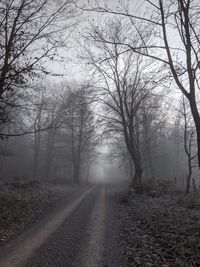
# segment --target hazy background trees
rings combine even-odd
[[[64,181],[80,183],[82,179],[88,180],[91,157],[95,157],[95,149],[98,137],[93,110],[93,99],[91,86],[87,85],[80,85],[74,82],[71,84],[54,83],[52,84],[41,82],[37,84],[36,95],[31,97],[31,104],[32,108],[24,119],[27,123],[33,124],[34,130],[32,134],[13,137],[8,140],[2,140],[2,143],[7,144],[7,148],[2,149],[1,157],[7,167],[2,168],[2,176],[22,176],[45,181],[60,179]],[[10,157],[6,159],[7,153],[9,156],[9,146],[14,154],[11,153]],[[21,155],[23,158],[16,159],[17,155]],[[21,162],[20,166],[18,160]]]
[[[0,153],[0,175],[2,180],[19,176],[26,178],[46,181],[61,180],[79,183],[93,178],[95,170],[91,168],[99,162],[103,174],[104,163],[108,171],[109,158],[117,164],[131,184],[137,189],[141,189],[144,182],[149,179],[156,179],[160,181],[170,181],[174,187],[183,188],[188,194],[192,184],[198,184],[199,171],[197,167],[199,151],[199,127],[200,123],[198,107],[199,103],[199,12],[194,11],[200,9],[197,1],[170,1],[170,3],[159,0],[155,3],[147,1],[137,10],[132,3],[124,2],[110,5],[103,1],[92,1],[83,4],[78,1],[65,0],[57,1],[46,0],[40,1],[20,0],[22,1],[0,1],[0,14],[0,122],[1,140]],[[73,77],[64,76],[64,68],[71,70],[72,62],[65,61],[69,56],[77,63]],[[102,160],[98,155],[102,153],[108,155]]]
[[[71,158],[73,166],[73,178],[78,184],[80,181],[80,171],[84,164],[84,161],[87,162],[87,171],[88,172],[90,157],[95,140],[97,136],[97,127],[95,124],[95,119],[94,114],[92,109],[92,105],[94,101],[92,95],[93,93],[90,85],[83,85],[81,86],[75,85],[70,87],[68,91],[63,103],[63,115],[62,113],[64,123],[66,126],[66,134],[70,140],[71,146]],[[87,173],[87,178],[89,174]]]
[[[173,103],[175,104],[180,95],[177,89],[184,94],[190,107],[190,113],[192,116],[196,130],[196,135],[195,139],[197,143],[198,159],[200,155],[199,150],[199,127],[200,123],[198,107],[199,69],[199,6],[198,1],[172,1],[168,2],[159,0],[155,2],[146,1],[140,6],[136,8],[133,3],[125,2],[120,2],[115,5],[111,5],[106,1],[103,2],[91,1],[89,5],[84,5],[83,10],[100,14],[97,21],[91,21],[91,28],[93,33],[93,37],[99,40],[104,46],[109,45],[119,45],[123,48],[121,53],[128,53],[131,51],[137,54],[141,55],[154,61],[155,65],[148,69],[152,72],[160,72],[160,81],[154,78],[154,82],[161,84],[162,79],[172,89],[171,94],[177,97]],[[103,22],[108,20],[113,29],[118,25],[120,19],[126,32],[126,37],[120,40],[110,38],[106,30],[108,24]],[[102,21],[99,17],[103,17]]]

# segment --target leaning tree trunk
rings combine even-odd
[[[124,133],[126,147],[133,161],[135,173],[133,178],[131,186],[135,189],[138,193],[142,191],[142,175],[143,171],[141,163],[140,153],[139,148],[139,139],[138,137],[135,143],[135,139],[133,127],[130,126],[128,131],[124,125]],[[137,141],[138,143],[137,145],[136,143]],[[125,120],[126,119],[122,120],[125,121]],[[126,125],[125,123],[123,124]]]
[[[131,155],[132,161],[133,159],[134,169],[135,171],[134,176],[132,182],[132,186],[135,190],[135,191],[139,193],[142,192],[142,178],[143,170],[141,165],[141,161],[139,155],[139,153],[137,153],[135,148],[134,147],[134,143],[129,150]]]
[[[136,192],[141,193],[142,191],[142,177],[143,171],[139,160],[138,160],[134,161],[134,163],[135,171],[132,185]]]

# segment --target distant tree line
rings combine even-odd
[[[112,148],[111,158],[118,157],[119,161],[135,190],[142,191],[145,180],[152,178],[172,180],[177,186],[177,181],[183,186],[186,193],[190,192],[191,184],[196,185],[199,174],[200,156],[199,73],[200,51],[199,44],[200,6],[197,0],[145,1],[141,14],[135,10],[129,2],[121,1],[116,5],[109,6],[109,0],[104,4],[97,1],[91,1],[81,7],[79,2],[68,0],[55,1],[49,0],[38,1],[22,0],[3,0],[0,4],[0,133],[1,140],[0,153],[0,177],[10,172],[10,165],[18,169],[17,162],[23,162],[17,155],[21,155],[29,168],[31,178],[48,180],[58,176],[69,176],[72,182],[80,183],[82,179],[88,180],[91,166],[97,155],[97,145],[100,139],[109,142]],[[63,51],[70,46],[71,37],[82,15],[85,20],[86,12],[96,13],[97,20],[92,16],[87,29],[81,32],[79,60],[85,67],[89,78],[77,81],[49,82],[47,76],[63,76],[51,70],[50,63],[64,61]]]
[[[155,2],[146,0],[140,11],[128,2],[120,2],[115,6],[111,6],[108,1],[101,3],[92,0],[89,5],[85,5],[81,8],[86,12],[98,13],[98,22],[91,20],[91,27],[85,34],[86,46],[84,43],[85,59],[95,72],[102,84],[102,98],[106,109],[110,110],[111,116],[107,118],[107,125],[109,130],[117,133],[117,137],[121,134],[124,143],[134,166],[134,174],[132,178],[132,184],[137,189],[142,188],[142,180],[147,174],[143,171],[147,168],[153,177],[154,172],[152,167],[155,160],[154,147],[153,143],[156,138],[156,131],[151,135],[153,129],[160,133],[163,123],[163,119],[160,111],[163,104],[160,96],[172,95],[179,91],[179,98],[183,94],[182,116],[179,125],[182,132],[184,150],[186,154],[188,170],[186,192],[189,192],[192,170],[197,164],[200,169],[200,117],[198,107],[199,96],[198,92],[199,86],[199,34],[200,6],[198,1],[192,0],[165,1],[159,0]],[[175,105],[179,101],[175,100],[171,102]],[[192,118],[189,126],[188,119]],[[190,162],[198,160],[195,164]],[[187,116],[185,108],[187,104]],[[191,111],[188,113],[188,106]]]

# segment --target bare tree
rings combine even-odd
[[[195,162],[194,162],[197,156],[197,155],[194,150],[194,142],[195,134],[194,127],[191,123],[191,120],[189,115],[187,109],[184,97],[183,95],[182,102],[183,110],[182,114],[184,119],[184,149],[187,156],[188,173],[186,177],[186,184],[185,193],[188,194],[189,194],[190,190],[192,174],[193,174],[193,169],[195,166]]]
[[[2,0],[0,3],[0,81],[0,122],[3,123],[7,120],[6,111],[7,106],[13,107],[16,104],[14,100],[20,96],[22,87],[27,84],[28,81],[38,76],[41,72],[46,74],[50,73],[45,66],[47,61],[60,60],[59,49],[67,45],[67,41],[73,26],[75,25],[75,11],[72,0],[63,0],[59,1],[45,0],[40,1],[40,0],[33,1],[27,0]]]
[[[35,110],[31,112],[34,122],[33,120],[33,124],[34,134],[33,132],[34,138],[34,152],[33,171],[33,179],[37,179],[37,175],[39,156],[41,144],[41,131],[40,131],[44,126],[45,128],[45,111],[46,107],[45,98],[45,89],[43,86],[41,90],[41,88],[37,88],[39,89],[37,93],[36,102],[34,103],[35,109]]]
[[[52,154],[54,141],[56,132],[61,124],[60,116],[61,106],[61,96],[60,87],[56,84],[51,84],[47,82],[43,82],[39,81],[35,86],[32,91],[32,95],[30,97],[27,110],[28,117],[24,120],[29,120],[29,127],[32,131],[34,143],[33,147],[34,151],[33,170],[33,179],[37,178],[37,175],[39,159],[41,153],[41,149],[45,151],[46,160],[45,158],[45,179],[48,179],[49,175],[52,158]],[[47,144],[46,145],[45,149],[43,144]]]
[[[62,116],[62,92],[61,94],[62,87],[61,85],[57,86],[59,85],[54,84],[51,89],[50,93],[46,100],[48,108],[47,112],[48,112],[47,120],[48,122],[49,128],[46,133],[47,133],[46,148],[46,157],[45,164],[46,162],[45,169],[45,179],[48,180],[50,174],[53,157],[54,147],[56,136],[56,135],[61,127],[62,127],[63,123],[61,116]]]
[[[125,173],[128,180],[128,181],[132,182],[132,181],[134,174],[134,164],[129,152],[127,150],[126,144],[125,144],[123,136],[118,136],[120,137],[116,138],[115,139],[112,143],[112,149],[110,155],[110,157],[114,160],[117,158],[120,162],[119,167],[123,169]]]
[[[96,6],[88,10],[119,16],[125,19],[130,27],[129,34],[126,39],[119,44],[123,45],[125,50],[131,50],[138,54],[145,56],[154,60],[160,64],[159,67],[163,69],[168,78],[172,78],[176,85],[189,101],[191,113],[194,121],[197,134],[198,158],[199,169],[200,167],[200,117],[198,109],[198,97],[197,90],[199,87],[199,80],[200,70],[199,66],[200,58],[200,39],[199,35],[200,9],[199,1],[195,0],[174,0],[168,1],[158,0],[153,2],[148,0],[145,2],[147,3],[149,12],[146,12],[144,16],[135,14],[129,11],[127,5],[123,5],[122,7],[117,9],[109,8],[109,6],[101,6],[95,1]],[[106,43],[115,43],[108,39],[106,35],[102,33],[101,40]],[[132,37],[133,32],[135,32],[140,40],[140,42],[135,43]],[[166,73],[168,69],[171,73]],[[98,28],[96,30],[98,33]]]
[[[151,92],[156,85],[152,82],[152,78],[147,75],[147,69],[151,64],[150,60],[147,62],[142,56],[136,55],[131,51],[125,51],[121,43],[125,42],[126,36],[128,30],[120,20],[111,21],[107,20],[107,26],[100,29],[100,27],[95,27],[88,33],[87,38],[89,41],[88,47],[85,48],[87,61],[97,76],[99,87],[96,91],[97,97],[100,103],[102,103],[105,108],[105,113],[101,115],[102,118],[106,127],[105,132],[111,132],[123,136],[127,149],[129,152],[133,161],[135,169],[135,173],[132,184],[136,188],[141,188],[141,182],[143,170],[141,159],[140,143],[141,123],[142,118],[140,113],[142,104],[151,96]],[[104,41],[104,35],[105,35],[108,42]]]
[[[32,92],[33,93],[29,95],[29,99],[27,101],[27,107],[26,109],[22,109],[21,112],[24,116],[22,121],[26,121],[25,126],[19,131],[23,133],[25,132],[23,128],[27,128],[31,129],[30,135],[33,136],[33,167],[32,178],[35,179],[37,178],[38,168],[39,159],[42,141],[42,137],[43,129],[44,129],[48,130],[49,126],[47,122],[47,110],[46,99],[47,95],[46,86],[40,82],[35,86],[36,87],[31,89]]]
[[[71,141],[71,147],[73,167],[73,178],[75,183],[80,183],[81,173],[80,173],[82,165],[84,161],[84,154],[88,149],[88,154],[89,152],[88,147],[90,144],[96,133],[97,129],[95,126],[95,121],[93,112],[90,104],[94,101],[91,98],[91,89],[89,85],[85,85],[81,86],[73,85],[69,90],[63,102],[63,120],[66,125],[66,129]],[[89,155],[86,156],[89,157]]]

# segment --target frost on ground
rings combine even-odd
[[[50,210],[59,205],[75,190],[75,187],[62,185],[41,184],[36,182],[31,182],[22,184],[18,183],[13,183],[5,185],[0,185],[0,246],[17,234],[21,232],[27,226],[49,212]]]
[[[132,191],[127,198],[121,199],[119,208],[120,212],[121,239],[122,243],[123,251],[124,266],[129,267],[129,266],[166,267],[185,267],[200,266],[200,209],[199,200],[190,198],[186,199],[183,197],[177,197],[169,195],[164,195],[157,198],[153,198],[146,195],[137,196]]]

